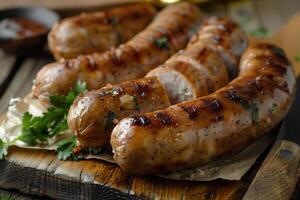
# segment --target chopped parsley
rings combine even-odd
[[[138,111],[140,111],[141,107],[137,100],[136,96],[133,96],[133,100],[135,104],[135,109]]]
[[[57,147],[56,152],[57,150],[58,155],[57,155],[60,160],[65,160],[69,158],[71,158],[73,160],[78,160],[82,159],[82,155],[81,154],[77,155],[74,155],[72,151],[76,145],[76,137],[74,136],[70,137],[72,138],[67,138],[58,142],[56,145]]]
[[[272,114],[274,114],[276,112],[278,105],[275,103],[273,103],[271,109]]]
[[[259,114],[258,110],[259,112],[257,105],[255,103],[249,102],[242,98],[240,98],[239,101],[244,108],[251,113],[252,121],[255,124],[257,124],[259,120]]]
[[[154,40],[154,44],[160,49],[169,49],[168,40],[168,38],[164,37],[160,38]]]
[[[251,31],[248,33],[251,35],[257,37],[266,37],[270,35],[270,31],[263,27],[260,27],[256,29],[257,30]]]
[[[5,143],[0,139],[0,159],[2,160],[3,159],[6,154],[7,156],[7,153],[8,145]]]
[[[3,194],[5,195],[0,196],[0,200],[14,200],[15,198],[7,194]]]
[[[0,158],[2,159],[7,153],[7,148],[11,145],[13,145],[19,140],[31,146],[37,145],[47,141],[47,139],[59,134],[64,131],[68,129],[67,122],[67,115],[70,107],[77,96],[77,95],[86,91],[86,84],[81,82],[77,82],[72,90],[65,96],[54,95],[49,97],[51,105],[45,113],[41,116],[34,116],[28,112],[23,113],[21,134],[16,138],[12,141],[4,142],[0,139]]]

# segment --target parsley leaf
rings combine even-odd
[[[274,114],[277,110],[278,105],[275,103],[273,103],[271,109],[272,114]]]
[[[3,194],[5,195],[0,196],[0,200],[14,200],[15,198],[7,194]]]
[[[67,120],[67,115],[70,107],[77,96],[78,95],[86,91],[86,84],[81,82],[77,82],[73,90],[72,90],[65,96],[54,95],[49,97],[51,105],[45,113],[41,116],[34,116],[28,112],[24,113],[22,121],[22,127],[21,134],[15,140],[4,143],[1,139],[0,142],[0,160],[7,154],[7,149],[9,145],[13,145],[18,140],[22,141],[28,145],[33,146],[41,143],[47,141],[47,139],[59,134],[64,131],[68,129]]]
[[[160,49],[169,49],[168,40],[168,38],[164,37],[160,38],[154,40],[154,44]]]
[[[69,158],[73,155],[72,151],[73,149],[76,145],[76,139],[73,135],[73,137],[62,140],[61,141],[57,143],[57,150],[56,150],[58,153],[58,158],[61,160],[65,160]]]
[[[0,139],[0,159],[1,161],[4,157],[4,156],[8,155],[7,154],[8,145]]]
[[[259,37],[266,37],[270,35],[270,31],[263,27],[260,27],[255,30],[253,31],[250,31],[249,35],[250,33],[252,36]]]
[[[140,111],[141,107],[137,100],[137,97],[135,96],[133,96],[133,100],[135,104],[135,109],[138,111]]]
[[[257,124],[259,120],[259,111],[257,105],[255,103],[249,102],[242,98],[241,97],[239,101],[243,107],[251,113],[252,121],[255,124]]]

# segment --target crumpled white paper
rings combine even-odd
[[[228,158],[221,159],[193,169],[186,170],[165,174],[157,175],[163,178],[178,180],[203,181],[208,181],[216,179],[235,180],[240,180],[243,175],[249,170],[259,156],[275,138],[275,134],[267,134],[256,142],[250,145],[242,151],[235,155]],[[4,141],[12,140],[21,133],[23,113],[27,111],[36,116],[40,115],[48,109],[36,99],[25,98],[26,100],[18,98],[11,99],[8,111],[0,120],[0,138]],[[56,149],[55,143],[73,134],[69,131],[65,131],[62,135],[56,136],[50,139],[46,143],[36,146],[29,146],[19,140],[16,144],[16,146],[23,148],[54,150]],[[115,163],[111,155],[105,153],[100,155],[94,155],[90,154],[83,157],[86,159],[96,159],[103,160],[108,162]]]

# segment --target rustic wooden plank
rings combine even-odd
[[[37,150],[24,150],[16,148],[9,153],[8,161],[0,161],[1,170],[0,173],[0,185],[9,188],[16,188],[26,193],[43,194],[56,198],[63,199],[83,199],[87,198],[100,199],[138,199],[139,196],[148,199],[241,199],[248,186],[252,179],[252,175],[261,163],[258,161],[248,174],[240,181],[220,181],[202,182],[174,181],[153,177],[132,177],[124,172],[114,164],[92,160],[75,162],[69,161],[58,161],[53,152]],[[17,73],[13,81],[15,85],[10,88],[10,94],[16,94],[21,93],[23,89],[20,85],[25,85],[24,93],[30,89],[32,78],[36,71],[32,68],[33,73],[24,70],[24,75]],[[223,16],[224,12],[235,13],[237,10],[229,5],[225,10],[224,4],[218,4]],[[256,26],[260,25],[260,16],[256,18]],[[256,7],[252,7],[252,12],[255,12]],[[32,67],[34,64],[26,64]],[[19,86],[16,85],[17,81],[19,81]],[[10,96],[5,93],[5,97]],[[294,39],[297,34],[293,35]],[[288,35],[281,35],[285,37]],[[28,77],[27,81],[24,80]]]
[[[23,194],[23,193],[13,190],[6,190],[0,189],[0,199],[2,200],[6,199],[4,200],[50,200],[50,198],[45,196],[39,196]]]
[[[53,152],[16,148],[10,150],[6,161],[0,161],[1,170],[0,173],[0,186],[8,189],[14,188],[26,193],[48,195],[53,198],[64,199],[86,199],[92,197],[96,192],[98,199],[107,199],[118,196],[122,199],[138,199],[140,198],[147,199],[229,199],[240,198],[251,181],[251,178],[239,181],[223,181],[219,180],[207,182],[173,181],[152,176],[144,177],[134,177],[129,175],[119,168],[117,165],[101,161],[92,160],[72,161],[61,161],[57,160]],[[44,157],[51,157],[52,161],[46,171],[37,169],[43,161]],[[76,171],[82,169],[81,177],[81,181],[78,181],[78,177],[70,176],[68,172]],[[83,176],[89,176],[85,179]]]
[[[277,141],[269,154],[266,158],[261,167],[250,186],[247,192],[244,197],[244,200],[261,199],[269,200],[280,199],[290,199],[292,195],[293,190],[298,178],[297,175],[299,165],[300,157],[300,148],[298,144],[288,141],[285,140],[281,141]]]

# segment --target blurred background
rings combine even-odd
[[[228,15],[238,22],[250,34],[260,37],[264,37],[270,35],[280,28],[281,25],[288,20],[291,16],[300,11],[300,0],[189,0],[198,4],[202,9],[210,15]],[[72,15],[84,11],[91,11],[98,10],[118,5],[143,1],[144,0],[41,0],[0,0],[0,9],[2,9],[19,6],[30,6],[34,5],[45,6],[58,12],[63,17]],[[177,2],[180,0],[153,0],[157,5],[162,6],[171,3]],[[145,0],[150,2],[152,0]]]

